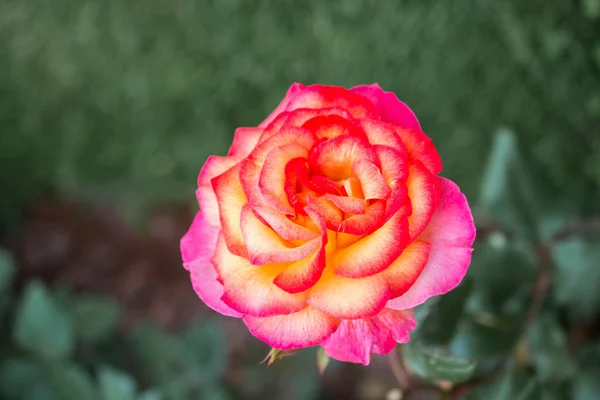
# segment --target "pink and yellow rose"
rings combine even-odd
[[[457,286],[468,270],[475,233],[471,211],[465,197],[454,182],[438,176],[442,168],[441,159],[433,143],[422,130],[413,112],[392,93],[383,91],[378,85],[360,86],[348,90],[340,87],[294,84],[274,112],[257,127],[237,129],[227,157],[211,156],[199,173],[197,195],[201,208],[181,243],[184,266],[190,272],[194,290],[207,305],[221,314],[241,318],[253,335],[277,349],[288,350],[320,345],[329,356],[338,360],[368,364],[371,354],[387,354],[399,343],[406,343],[416,324],[412,309],[431,297],[445,293]]]

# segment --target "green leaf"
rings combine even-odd
[[[592,19],[596,19],[600,18],[600,0],[583,0],[581,1],[583,12],[583,13],[587,18]]]
[[[596,368],[582,371],[578,373],[573,383],[573,400],[597,400],[600,396],[600,370]]]
[[[16,318],[12,333],[16,343],[22,348],[45,358],[52,359],[67,357],[73,351],[74,340],[71,323],[67,313],[56,304],[41,282],[33,281],[26,288],[18,306]]]
[[[559,303],[568,307],[573,317],[577,320],[587,320],[597,314],[600,310],[600,270],[599,266],[600,254],[600,245],[578,238],[574,238],[557,244],[554,248],[552,253],[556,265],[555,286],[554,284],[555,297]]]
[[[134,332],[134,340],[133,344],[136,350],[137,355],[145,372],[154,380],[160,383],[169,382],[186,371],[182,367],[182,358],[184,353],[180,343],[177,339],[163,331],[160,327],[153,323],[144,323],[138,325]]]
[[[600,367],[597,362],[600,358],[600,342],[596,341],[580,347],[577,351],[577,355],[578,371],[573,380],[573,394],[572,398],[575,400],[593,400],[600,398]]]
[[[480,205],[487,209],[492,208],[500,198],[502,198],[507,187],[511,185],[509,173],[509,169],[517,151],[517,146],[516,137],[513,132],[503,129],[495,134],[492,146],[492,151],[489,157],[487,166],[483,176],[480,197]]]
[[[58,398],[62,400],[95,400],[96,398],[94,383],[88,373],[80,367],[76,365],[68,365],[66,368],[52,371],[52,385]]]
[[[168,399],[174,399],[185,398],[201,384],[210,383],[219,378],[223,373],[227,359],[223,332],[218,325],[210,323],[193,323],[179,336],[169,335],[154,324],[144,324],[137,326],[134,338],[134,344],[146,374],[153,380],[161,384],[161,393]]]
[[[460,325],[455,336],[450,344],[451,351],[458,356],[479,360],[498,357],[503,355],[512,350],[521,333],[524,318],[524,314],[520,315],[502,315],[482,313],[468,314],[463,320]]]
[[[416,340],[425,345],[442,345],[447,343],[451,340],[462,317],[465,305],[471,290],[471,283],[470,279],[465,279],[459,286],[452,291],[440,297],[439,301],[432,305],[427,315],[424,319],[418,326],[419,330],[411,335],[412,340]]]
[[[526,309],[526,300],[537,277],[537,268],[530,253],[524,249],[516,246],[512,241],[496,234],[489,237],[486,242],[476,244],[468,276],[473,282],[472,294],[468,301],[467,307],[469,311],[477,313],[498,314],[514,314]]]
[[[202,399],[209,400],[230,400],[231,396],[221,387],[213,385],[208,385],[202,388]]]
[[[162,398],[158,391],[156,390],[146,390],[146,391],[142,393],[138,396],[137,400],[161,400]]]
[[[0,248],[0,295],[2,295],[10,286],[16,270],[13,257],[12,258],[11,254],[5,251]]]
[[[135,400],[136,396],[136,385],[132,377],[125,373],[108,367],[102,367],[98,374],[98,384],[101,397],[102,400]]]
[[[541,188],[541,182],[533,170],[533,166],[529,165],[521,154],[516,135],[513,131],[504,128],[495,133],[492,149],[483,177],[479,201],[480,208],[484,211],[486,216],[492,218],[506,229],[524,239],[538,241],[541,217],[540,210],[545,202],[544,192]]]
[[[520,376],[516,374],[514,363],[510,362],[506,370],[499,380],[490,382],[476,386],[465,398],[465,400],[524,400],[537,399],[536,392],[539,388],[538,383],[535,378]]]
[[[575,372],[575,366],[568,353],[566,336],[562,329],[557,322],[555,316],[549,313],[545,313],[536,320],[529,333],[530,352],[532,361],[535,366],[540,379],[543,381],[552,381],[554,382],[568,378]]]
[[[54,398],[50,387],[44,381],[43,371],[37,364],[25,359],[5,359],[0,365],[0,392],[2,398],[15,399],[20,399],[41,398],[42,393],[47,394],[48,398]]]
[[[453,356],[448,354],[447,350],[435,347],[427,347],[410,343],[403,347],[404,359],[413,371],[418,375],[430,382],[434,383],[442,381],[446,381],[454,383],[464,382],[470,378],[475,370],[476,364],[473,360]]]
[[[77,297],[72,303],[71,316],[76,334],[82,341],[93,344],[105,340],[111,336],[116,330],[121,317],[121,310],[116,300],[102,297],[93,296]]]
[[[565,384],[558,384],[551,382],[539,382],[538,387],[539,396],[537,397],[541,400],[562,400],[566,399],[571,398],[571,391],[569,385],[570,381]]]
[[[182,344],[189,363],[189,368],[195,368],[198,372],[200,377],[205,381],[210,381],[215,379],[224,373],[226,366],[226,358],[227,348],[224,335],[221,326],[215,323],[205,323],[192,323],[183,334],[182,339]]]

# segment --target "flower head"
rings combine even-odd
[[[442,168],[441,159],[433,143],[422,130],[413,112],[392,93],[383,91],[378,85],[360,86],[348,90],[340,87],[294,84],[274,112],[258,128],[237,128],[228,156],[211,156],[200,171],[197,194],[200,210],[181,244],[184,265],[190,272],[195,291],[208,306],[224,315],[241,318],[253,335],[279,350],[298,349],[318,345],[323,346],[327,355],[338,360],[368,364],[371,354],[387,354],[399,343],[405,343],[416,324],[412,309],[431,297],[448,292],[460,283],[469,266],[475,233],[472,216],[466,198],[452,181],[438,176]]]

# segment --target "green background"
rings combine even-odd
[[[278,372],[255,365],[266,349],[249,350],[239,381],[231,377],[231,343],[222,343],[221,352],[195,361],[175,348],[218,339],[223,322],[196,304],[189,314],[200,313],[199,325],[137,329],[154,339],[111,328],[126,310],[114,284],[96,285],[105,274],[92,262],[78,267],[87,280],[69,278],[73,265],[82,262],[71,252],[54,263],[51,251],[39,252],[52,271],[33,268],[26,238],[37,235],[42,245],[63,239],[33,223],[46,203],[76,203],[81,210],[68,218],[88,221],[79,215],[108,207],[140,236],[159,235],[173,248],[191,217],[184,213],[170,237],[151,211],[159,207],[171,216],[180,207],[193,210],[196,176],[208,154],[225,154],[236,126],[256,126],[276,105],[293,82],[349,86],[375,82],[396,94],[414,110],[442,156],[445,176],[457,182],[475,208],[480,237],[466,288],[423,310],[423,347],[406,352],[417,374],[431,381],[471,379],[469,386],[495,391],[495,398],[561,398],[560,389],[580,400],[600,394],[594,370],[577,354],[597,351],[599,264],[597,217],[600,198],[600,0],[467,0],[445,1],[404,0],[276,1],[222,0],[133,1],[113,0],[0,0],[0,230],[15,278],[5,285],[12,296],[2,317],[12,344],[3,352],[2,371],[51,382],[33,394],[2,388],[7,399],[63,398],[61,380],[89,381],[89,393],[72,398],[135,398],[111,392],[113,386],[132,393],[148,388],[172,399],[199,398],[201,390],[217,398],[285,397],[282,385],[296,375],[295,398],[335,397],[336,376],[359,375],[351,396],[369,399],[368,384],[393,385],[360,368],[338,367],[327,380],[314,376],[314,355],[287,357]],[[530,304],[530,294],[541,268],[549,269],[550,283],[539,316],[526,330],[529,356],[525,362],[506,362],[522,333],[519,328]],[[431,357],[464,372],[464,366],[447,356],[477,359],[477,371],[450,377],[426,370]],[[102,298],[77,315],[105,314],[109,328],[76,323],[76,295]],[[157,353],[142,362],[135,351],[124,361],[97,346],[119,348],[131,340],[146,341],[144,355]],[[173,250],[156,267],[171,271],[178,291],[191,290]],[[66,321],[62,332],[47,331],[55,344],[42,350],[28,334],[29,317],[44,331]],[[500,381],[473,380],[502,361],[504,366]],[[63,377],[53,378],[44,372],[47,359],[61,359]],[[66,217],[51,206],[48,214],[59,228]],[[69,294],[63,302],[53,300],[61,284]],[[136,327],[152,312],[143,312],[127,324]],[[583,330],[585,339],[574,345],[570,337]],[[97,262],[107,269],[113,260],[110,255]],[[81,222],[76,236],[94,229]],[[216,370],[202,379],[193,371]],[[102,245],[111,234],[90,239]],[[136,380],[137,389],[122,389]],[[34,317],[24,315],[28,303]],[[157,365],[146,372],[139,365]],[[163,330],[177,331],[166,339]],[[490,353],[487,342],[498,344]],[[245,337],[246,346],[258,346]],[[559,356],[548,349],[561,348]],[[554,246],[557,232],[562,242]]]

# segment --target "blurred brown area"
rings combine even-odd
[[[93,206],[87,203],[61,199],[52,193],[35,202],[24,213],[24,221],[20,229],[6,239],[4,245],[12,251],[20,268],[16,283],[18,291],[31,279],[42,279],[50,285],[72,288],[75,292],[103,294],[118,299],[123,308],[122,332],[127,334],[139,321],[154,320],[167,330],[177,331],[193,318],[218,319],[226,329],[228,344],[228,369],[226,377],[234,385],[244,385],[244,367],[247,362],[249,347],[260,347],[266,355],[268,347],[250,335],[241,321],[216,314],[199,300],[190,283],[189,274],[181,265],[179,241],[186,231],[195,211],[189,206],[157,206],[150,212],[147,224],[143,229],[133,229],[114,208]],[[384,399],[389,392],[394,399],[395,382],[384,357],[375,357],[369,369],[354,364],[344,364],[323,376],[322,384],[326,399]],[[427,392],[422,390],[410,395],[408,399],[428,399]],[[262,360],[256,356],[256,365]]]
[[[101,208],[74,201],[63,200],[52,195],[34,203],[25,213],[25,221],[21,228],[7,239],[7,247],[12,250],[21,268],[19,272],[19,282],[24,282],[31,278],[39,277],[50,283],[63,284],[77,291],[109,294],[119,300],[125,309],[124,328],[128,328],[141,319],[152,319],[169,328],[176,329],[193,315],[205,312],[205,308],[199,306],[197,297],[189,282],[189,275],[180,265],[179,239],[183,236],[193,216],[193,210],[189,207],[156,207],[151,213],[145,230],[134,230],[121,218],[116,210],[110,207]]]

